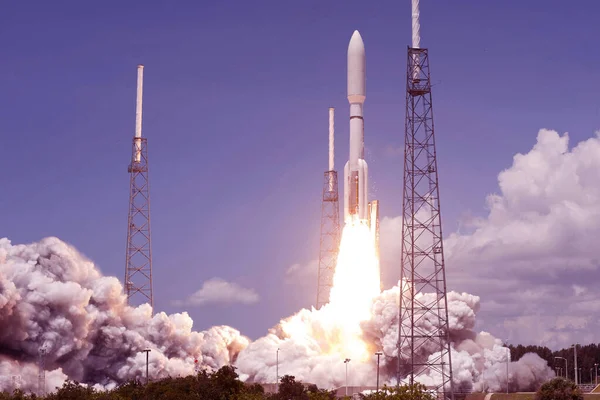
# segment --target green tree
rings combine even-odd
[[[0,400],[33,400],[40,399],[34,394],[27,394],[20,389],[15,389],[12,394],[11,394],[7,392],[0,392]]]
[[[233,399],[241,393],[244,389],[244,383],[239,380],[238,375],[235,371],[235,367],[231,366],[224,366],[211,376],[211,383],[213,386],[216,393],[218,393],[218,397],[214,397],[215,400],[219,399],[226,400]]]
[[[411,385],[392,386],[394,387],[385,386],[378,392],[373,393],[366,395],[361,395],[362,398],[366,400],[436,400],[436,395],[428,390],[425,385],[418,383]]]
[[[536,400],[583,400],[583,395],[580,389],[572,381],[561,378],[555,378],[545,383],[544,383],[536,393]]]
[[[305,390],[304,385],[300,382],[296,382],[294,376],[288,375],[284,375],[280,381],[278,393],[278,399],[285,400],[308,400],[308,395]]]
[[[93,388],[81,385],[80,383],[75,381],[67,380],[62,387],[58,389],[55,393],[49,395],[44,399],[51,400],[81,400],[92,399],[95,392]]]

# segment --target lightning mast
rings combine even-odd
[[[42,347],[39,349],[38,370],[38,395],[43,398],[46,394],[45,366],[45,359],[47,352],[46,348]]]
[[[135,133],[132,143],[132,155],[128,170],[130,174],[130,188],[127,241],[125,281],[124,282],[128,303],[132,305],[132,298],[142,303],[147,302],[153,307],[152,279],[152,264],[151,241],[148,166],[147,139],[142,137],[141,133],[142,123],[143,66],[143,65],[138,65],[137,70],[136,126]]]
[[[333,278],[339,249],[340,235],[339,206],[339,200],[337,171],[334,170],[334,108],[329,108],[329,169],[324,174],[324,180],[322,202],[319,261],[318,272],[318,283],[316,309],[320,308],[324,304],[328,303],[330,291],[333,284]]]
[[[439,383],[432,388],[445,399],[454,399],[447,302],[438,177],[434,131],[428,51],[420,46],[419,0],[412,0],[412,46],[408,48],[406,94],[405,147],[401,277],[401,288],[399,314],[398,363],[398,382],[404,379],[409,384],[421,381],[418,377],[427,375]],[[417,297],[418,292],[425,295]]]

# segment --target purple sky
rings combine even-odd
[[[4,4],[0,19],[0,168],[3,172],[0,201],[0,235],[22,244],[54,235],[70,243],[96,262],[104,273],[122,278],[124,271],[128,190],[127,168],[134,129],[136,64],[145,64],[143,135],[149,140],[155,292],[157,311],[189,311],[197,329],[228,323],[255,339],[281,318],[315,302],[317,282],[310,278],[286,284],[286,270],[295,263],[308,263],[317,256],[322,175],[327,166],[327,108],[336,107],[336,167],[341,170],[347,158],[346,49],[353,30],[360,30],[367,53],[367,99],[365,105],[365,139],[372,197],[380,199],[382,216],[395,217],[401,210],[402,160],[406,50],[410,37],[410,1],[404,1],[200,2],[105,2],[94,5],[71,1]],[[591,136],[598,127],[600,82],[597,17],[600,5],[590,0],[572,6],[562,1],[421,2],[422,46],[430,49],[444,231],[454,232],[465,214],[486,217],[485,196],[498,190],[497,174],[510,166],[515,152],[529,152],[541,127],[570,132],[572,145]],[[256,303],[197,307],[172,305],[201,288],[203,282],[215,276],[255,290],[261,299]],[[494,332],[502,329],[485,310],[480,311],[483,329]],[[397,265],[382,265],[388,278],[400,273]],[[462,285],[448,265],[449,288]]]

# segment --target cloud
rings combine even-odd
[[[569,150],[569,134],[560,135],[555,131],[543,129],[538,132],[536,143],[528,153],[515,155],[511,166],[498,174],[499,193],[489,195],[486,200],[488,215],[478,219],[469,234],[451,233],[445,240],[446,267],[450,288],[469,291],[482,297],[481,313],[488,323],[504,326],[505,332],[495,332],[517,342],[541,343],[553,347],[567,346],[572,340],[582,340],[595,330],[600,329],[600,324],[590,316],[600,308],[600,298],[594,285],[600,264],[600,248],[597,243],[600,232],[600,142],[598,135],[581,142]]]
[[[316,285],[318,276],[319,259],[314,259],[304,264],[298,263],[294,264],[289,267],[286,271],[285,278],[285,283],[294,284],[308,282],[312,284]]]
[[[252,304],[259,301],[259,297],[254,289],[245,288],[235,283],[229,282],[219,278],[213,278],[203,283],[200,289],[183,301],[175,301],[174,304],[177,305],[203,306],[209,304]]]

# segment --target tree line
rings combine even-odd
[[[263,386],[259,384],[248,384],[241,382],[233,366],[225,366],[213,373],[203,371],[187,377],[167,378],[144,384],[137,380],[130,381],[110,391],[99,391],[77,382],[68,380],[61,387],[44,397],[40,397],[33,394],[27,394],[20,390],[16,390],[12,393],[0,393],[0,400],[183,400],[331,400],[336,399],[335,391],[320,389],[315,385],[306,385],[297,381],[294,376],[288,375],[283,376],[280,380],[277,393],[265,393]],[[362,400],[435,400],[435,396],[431,395],[423,385],[417,384],[411,386],[389,387],[384,386],[379,392],[360,396]]]

